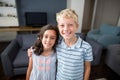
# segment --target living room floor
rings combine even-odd
[[[108,67],[107,66],[104,62],[104,60],[105,56],[103,55],[102,55],[100,65],[96,66],[92,66],[91,71],[90,80],[98,80],[96,79],[101,80],[120,80],[120,76],[114,72]],[[5,76],[3,70],[1,62],[1,58],[0,61],[0,80],[25,80],[25,75],[21,75],[12,77],[10,78]],[[10,42],[0,42],[0,53],[3,51]],[[105,53],[103,50],[103,54]],[[103,79],[100,79],[101,78]]]

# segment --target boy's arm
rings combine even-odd
[[[26,76],[26,80],[29,80],[32,68],[33,62],[32,57],[29,57],[29,62],[27,72]]]
[[[32,47],[31,47],[27,50],[28,56],[29,57],[31,57],[33,52],[32,49]]]
[[[85,61],[85,65],[84,76],[84,80],[89,80],[90,73],[91,69],[91,62]]]

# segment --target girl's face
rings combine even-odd
[[[45,50],[52,49],[55,43],[57,36],[55,31],[53,30],[46,30],[43,35],[42,42],[44,49]]]
[[[61,17],[58,21],[58,28],[61,35],[64,39],[64,40],[68,40],[74,37],[75,36],[75,32],[76,32],[78,28],[78,24],[76,23],[74,19],[70,18],[66,19],[68,18],[63,18]]]

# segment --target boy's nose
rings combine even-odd
[[[66,25],[65,24],[64,30],[68,30],[68,26]]]

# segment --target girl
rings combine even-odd
[[[58,31],[57,27],[55,27],[51,25],[47,25],[43,27],[42,27],[38,35],[38,41],[37,39],[34,45],[31,50],[32,50],[33,54],[32,57],[29,57],[29,62],[26,78],[26,80],[55,80],[56,72],[56,47],[58,39],[59,32]]]

